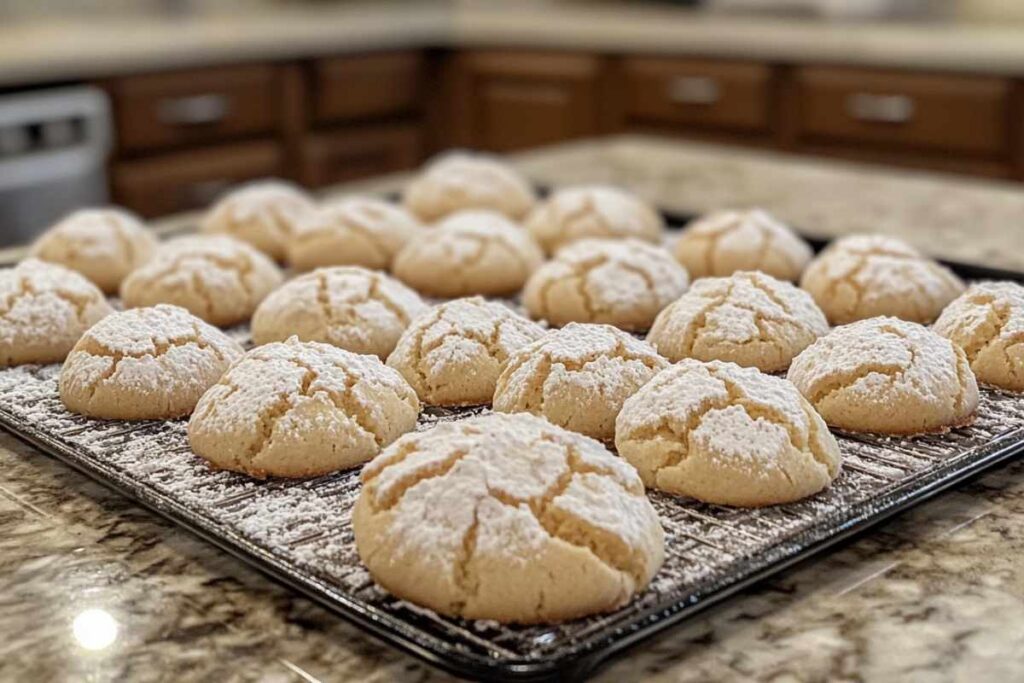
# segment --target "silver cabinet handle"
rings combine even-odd
[[[846,101],[846,109],[849,115],[855,119],[862,121],[895,124],[902,124],[910,122],[914,116],[916,107],[913,99],[905,95],[881,95],[865,93],[856,93],[849,96]]]
[[[229,100],[224,94],[204,94],[163,100],[157,104],[158,119],[165,124],[178,125],[199,125],[217,123],[225,118],[229,109]]]
[[[668,86],[668,96],[671,101],[682,104],[710,105],[720,101],[720,86],[714,78],[698,76],[688,76],[673,79]]]

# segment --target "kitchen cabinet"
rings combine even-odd
[[[274,133],[282,121],[280,72],[275,66],[252,66],[202,69],[135,76],[118,79],[107,85],[112,100],[119,151],[126,154],[134,154],[169,148],[177,148]]]
[[[419,108],[423,86],[423,53],[410,51],[375,54],[319,60],[314,65],[314,115],[317,122],[326,123],[415,112]]]
[[[456,56],[452,65],[454,72],[454,103],[451,109],[451,140],[458,145],[500,152],[542,145],[601,133],[603,129],[601,114],[604,64],[602,58],[586,54],[520,51],[469,51]]]
[[[313,187],[318,187],[335,183],[394,172],[415,167],[422,159],[422,144],[421,135],[418,125],[405,123],[351,128],[310,134],[304,144],[301,178],[303,184]]]
[[[1010,111],[1012,84],[1008,79],[976,76],[958,76],[826,67],[805,67],[795,70],[792,96],[796,98],[794,124],[797,143],[833,145],[839,153],[846,147],[861,153],[873,149],[890,156],[903,152],[920,155],[940,155],[946,161],[1010,163],[1011,146]]]
[[[116,202],[131,209],[146,217],[153,217],[207,206],[231,186],[244,181],[265,177],[281,176],[284,168],[283,151],[277,143],[267,141],[218,146],[172,153],[150,158],[122,161],[113,166],[111,184]]]
[[[772,124],[774,74],[772,67],[764,64],[734,61],[641,57],[629,57],[622,60],[621,77],[624,82],[624,115],[630,123],[663,125],[685,130],[711,131],[745,134],[768,134]]]

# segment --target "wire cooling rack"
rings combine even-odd
[[[90,420],[65,411],[56,393],[60,365],[18,367],[0,371],[0,426],[198,534],[391,643],[453,673],[476,678],[529,680],[572,677],[588,670],[604,658],[687,617],[762,578],[1024,449],[1024,398],[984,389],[974,424],[940,435],[896,439],[838,433],[844,457],[844,472],[828,491],[798,503],[753,510],[723,507],[656,493],[650,495],[666,531],[666,562],[646,591],[629,605],[613,613],[553,626],[510,627],[491,622],[450,619],[391,597],[379,589],[357,559],[349,515],[359,489],[358,469],[301,481],[256,481],[241,475],[209,469],[189,448],[183,420],[134,422]],[[418,429],[484,412],[480,409],[428,410],[421,418]]]

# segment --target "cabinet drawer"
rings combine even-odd
[[[704,60],[648,58],[626,58],[623,63],[627,117],[644,121],[751,132],[765,131],[769,128],[772,75],[771,68],[761,64]]]
[[[119,147],[125,152],[140,151],[221,141],[226,138],[271,133],[279,126],[281,97],[280,79],[276,69],[270,65],[232,68],[218,68],[129,77],[114,81],[110,88],[114,104]]]
[[[311,134],[304,142],[302,154],[302,178],[305,184],[312,186],[320,186],[414,168],[421,161],[421,133],[419,127],[413,124],[353,128],[349,130]]]
[[[423,62],[419,52],[398,52],[321,60],[314,65],[315,101],[314,111],[316,119],[321,122],[347,120],[405,112],[418,108],[420,97],[420,85]]]
[[[115,201],[148,218],[208,206],[229,187],[241,181],[264,177],[281,176],[283,167],[283,152],[276,142],[267,141],[214,147],[193,151],[169,154],[142,160],[116,162],[112,169],[112,185]]]
[[[1000,78],[913,74],[837,68],[802,68],[796,72],[799,115],[797,135],[805,141],[837,141],[853,143],[875,143],[896,147],[936,150],[983,156],[1003,155],[1008,146],[1009,130],[1010,83]]]

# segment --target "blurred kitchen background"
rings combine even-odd
[[[263,176],[285,177],[312,188],[412,168],[441,149],[457,146],[505,152],[587,137],[640,132],[1024,182],[1024,4],[1021,0],[729,0],[642,2],[503,0],[344,1],[333,0],[0,0],[0,245],[23,242],[73,207],[112,202],[152,218],[204,206],[231,184]]]

